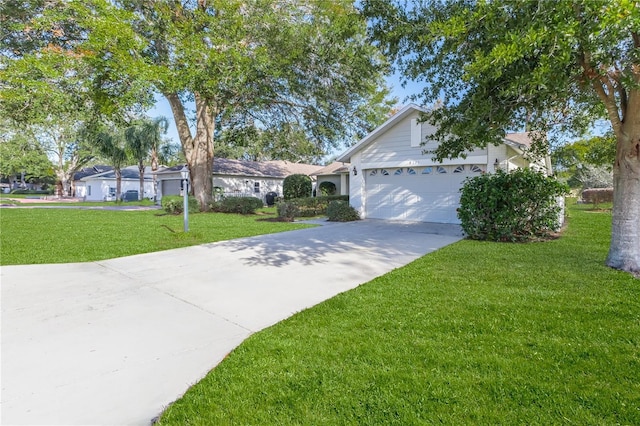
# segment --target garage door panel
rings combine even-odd
[[[410,174],[407,169],[403,169],[402,173],[395,173],[396,169],[386,169],[387,175],[380,170],[365,170],[365,210],[367,218],[450,223],[459,223],[456,211],[459,205],[460,194],[459,190],[465,178],[476,173],[470,173],[470,167],[458,168],[461,173],[453,173],[455,166],[432,167],[427,173],[422,173],[423,169]],[[438,174],[438,170],[447,172]]]

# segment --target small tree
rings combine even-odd
[[[283,195],[285,200],[296,198],[301,198],[310,196],[312,192],[312,182],[310,177],[306,175],[302,174],[295,174],[289,176],[284,179],[283,186]]]
[[[568,188],[555,179],[529,169],[519,169],[510,173],[500,171],[495,174],[484,174],[466,180],[461,190],[462,194],[458,214],[464,231],[471,239],[499,241],[524,241],[535,238],[547,236],[561,225],[561,206],[557,203],[558,198],[567,193]]]

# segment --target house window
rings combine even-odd
[[[412,168],[409,168],[407,171],[408,174],[411,175],[416,175],[416,171]]]
[[[375,170],[370,171],[369,175],[372,176],[376,176],[377,174],[377,169],[373,169]]]
[[[422,170],[422,174],[431,174],[433,172],[433,168],[431,167],[426,167]]]
[[[403,169],[397,169],[396,171],[395,169],[394,175],[402,175],[403,173]]]
[[[477,165],[472,165],[471,168],[471,172],[476,173],[483,173],[483,172],[482,168]]]
[[[91,196],[91,185],[88,185],[87,188],[87,195],[90,196]]]
[[[437,169],[437,173],[442,174],[446,174],[447,172],[447,171],[444,167],[440,166],[438,166]]]
[[[254,193],[260,193],[260,182],[256,181],[255,183],[254,181]]]
[[[381,172],[382,175],[387,176],[389,175],[389,173],[386,169],[382,169]]]
[[[462,166],[459,166],[455,168],[453,173],[463,173],[465,169],[464,165],[460,165]]]

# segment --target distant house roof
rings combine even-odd
[[[113,170],[113,166],[101,165],[94,165],[94,166],[83,168],[75,173],[72,180],[76,181],[86,177],[94,175],[108,171]]]
[[[140,174],[137,166],[129,166],[121,169],[121,175],[122,179],[126,179],[139,180]],[[104,179],[115,179],[115,172],[111,166],[111,170],[106,171],[101,173],[94,174],[81,178],[81,180],[86,180],[99,178]],[[151,168],[147,166],[145,170],[144,180],[152,180],[152,172]]]
[[[338,162],[334,162],[311,174],[311,175],[315,176],[336,174],[347,173],[349,172],[349,163]]]
[[[304,174],[309,175],[323,168],[322,166],[296,163],[285,161],[265,161],[261,162],[221,158],[215,157],[213,167],[213,175],[253,176],[283,178],[293,174]],[[180,172],[184,165],[178,165],[162,170],[157,174],[164,174]]]

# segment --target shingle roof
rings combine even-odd
[[[311,174],[314,176],[323,175],[339,174],[342,173],[348,173],[349,163],[338,162],[334,162]]]
[[[296,163],[285,161],[265,161],[261,162],[220,158],[214,157],[213,174],[216,175],[258,176],[284,178],[293,174],[304,174],[309,175],[323,168],[322,166]],[[162,170],[159,174],[172,173],[178,172],[183,168],[183,164]]]
[[[73,180],[79,180],[83,178],[101,173],[108,171],[113,170],[113,166],[101,165],[94,165],[94,166],[83,168],[75,173],[74,172]]]
[[[122,179],[132,179],[139,180],[140,175],[137,166],[129,166],[121,169],[121,175]],[[83,180],[87,180],[87,178],[94,178],[115,179],[115,172],[111,166],[110,168],[112,169],[101,173],[95,173],[84,177]],[[145,170],[144,180],[152,180],[152,173],[151,169],[148,165]]]

